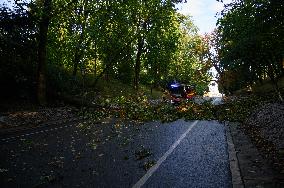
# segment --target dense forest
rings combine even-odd
[[[189,84],[194,84],[198,94],[202,94],[208,89],[208,85],[212,79],[210,68],[214,67],[218,73],[219,90],[223,93],[230,94],[237,90],[251,87],[254,83],[261,83],[265,80],[271,80],[280,99],[282,99],[278,81],[284,74],[283,64],[284,50],[284,7],[283,2],[272,0],[234,0],[225,6],[224,10],[220,12],[216,29],[213,33],[200,35],[190,16],[183,15],[178,12],[176,5],[183,2],[182,0],[152,0],[146,1],[138,0],[134,1],[118,0],[28,0],[24,1],[8,1],[1,4],[0,13],[0,70],[1,98],[7,97],[28,98],[45,105],[47,99],[59,93],[82,95],[82,86],[95,89],[101,80],[108,82],[114,80],[132,87],[137,91],[142,85],[151,88],[164,88],[169,81],[176,80]]]
[[[216,69],[220,75],[219,81],[221,86],[225,92],[230,93],[239,89],[249,87],[256,83],[261,83],[265,80],[270,79],[274,86],[275,92],[282,101],[282,98],[278,84],[278,80],[284,75],[284,2],[275,0],[235,0],[231,3],[226,5],[224,10],[221,13],[221,17],[218,22],[218,26],[215,32],[211,35],[212,45],[215,50],[215,54],[212,61]]]
[[[211,74],[207,71],[212,67],[208,58],[209,50],[209,38],[198,34],[198,29],[193,23],[190,17],[178,13],[175,6],[182,1],[174,0],[127,1],[123,0],[114,1],[110,0],[95,1],[91,0],[36,0],[34,1],[16,1],[12,4],[2,4],[0,20],[1,63],[0,71],[2,90],[1,94],[5,96],[29,97],[38,99],[38,103],[45,104],[47,96],[57,92],[80,93],[82,85],[95,88],[99,80],[117,80],[138,90],[140,85],[157,88],[163,88],[169,80],[179,80],[186,83],[195,84],[199,93],[204,93],[211,79]]]

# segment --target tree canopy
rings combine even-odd
[[[81,79],[87,80],[90,86],[95,87],[98,79],[116,79],[137,89],[142,84],[154,87],[164,86],[167,81],[174,79],[197,85],[201,94],[205,91],[210,80],[210,76],[208,72],[210,65],[206,54],[209,48],[203,37],[198,34],[198,29],[192,22],[191,18],[178,13],[175,6],[181,0],[168,0],[130,1],[120,0],[116,1],[108,0],[81,0],[77,1],[69,0],[35,0],[22,3],[16,1],[13,8],[4,4],[1,5],[0,33],[1,43],[1,77],[13,82],[12,86],[19,82],[25,82],[24,86],[28,87],[32,91],[40,87],[41,95],[45,92],[44,87],[46,81],[47,92],[60,91],[66,91],[77,92],[76,87],[82,84]],[[41,77],[46,74],[46,79]]]
[[[217,40],[218,38],[218,52],[220,63],[219,65],[224,71],[221,77],[222,82],[231,78],[230,88],[224,88],[228,91],[233,91],[251,85],[256,82],[260,82],[268,77],[269,77],[274,84],[278,93],[277,79],[283,75],[284,71],[283,67],[284,53],[284,13],[283,15],[284,4],[282,1],[268,0],[235,0],[225,6],[227,7],[221,13],[222,17],[218,21]]]

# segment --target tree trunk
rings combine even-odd
[[[95,57],[94,62],[94,77],[98,76],[97,75],[97,57]]]
[[[142,36],[138,41],[138,46],[136,58],[135,67],[135,72],[134,83],[134,87],[137,91],[138,89],[139,81],[139,77],[141,66],[141,58],[143,46],[143,41]]]
[[[277,81],[274,77],[275,76],[270,76],[271,81],[276,93],[277,94],[280,101],[283,102],[283,98],[280,91]]]
[[[143,49],[144,43],[144,37],[142,33],[141,35],[138,39],[138,47],[136,56],[135,67],[134,83],[134,87],[137,91],[138,90],[139,82],[139,78],[141,67],[141,57]],[[145,21],[147,20],[143,21],[142,30],[146,31],[147,21]]]
[[[278,95],[279,100],[282,102],[283,102],[283,98],[278,85],[277,80],[276,81],[274,77],[270,77],[275,90],[277,95]]]
[[[88,4],[88,0],[85,0],[83,6],[81,7],[81,11],[79,12],[78,19],[80,19],[81,15],[81,14],[84,10],[84,20],[81,22],[82,30],[80,34],[79,40],[77,45],[75,49],[75,55],[74,59],[73,74],[71,75],[76,76],[78,70],[78,66],[81,58],[83,54],[83,50],[82,43],[84,42],[84,38],[86,27],[86,23],[88,15],[88,11],[87,13],[86,8]]]
[[[218,65],[217,61],[213,59],[210,57],[211,61],[212,64],[215,69],[220,76],[222,73],[222,72],[219,66]]]
[[[283,102],[283,98],[280,91],[277,81],[275,78],[274,74],[274,70],[272,66],[273,65],[269,65],[268,73],[274,88],[276,93],[277,94],[280,101]]]
[[[80,60],[81,56],[80,52],[80,48],[78,47],[76,47],[75,55],[74,60],[73,71],[72,75],[75,77],[77,73],[78,69],[78,67]]]
[[[45,105],[46,103],[46,65],[47,59],[46,54],[47,40],[48,28],[50,20],[51,4],[52,0],[45,0],[44,2],[43,13],[42,18],[39,25],[39,37],[38,56],[38,61],[37,80],[37,99],[39,104],[41,105]]]
[[[107,73],[108,69],[111,69],[109,68],[113,65],[110,63],[108,63],[101,73],[97,76],[93,84],[93,87],[95,87],[98,82],[99,78],[100,78],[105,74]]]

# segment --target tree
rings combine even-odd
[[[278,78],[283,75],[283,66],[282,66],[284,46],[283,39],[283,29],[284,25],[283,20],[283,13],[281,13],[281,8],[283,11],[283,3],[278,1],[266,0],[245,1],[241,0],[239,1],[234,1],[226,6],[226,9],[222,11],[222,16],[219,20],[218,30],[220,51],[219,55],[220,61],[220,66],[225,70],[240,69],[239,73],[247,76],[242,76],[244,80],[242,87],[253,84],[257,81],[265,79],[268,75],[274,85],[276,93],[278,93],[280,99],[283,100],[276,82]]]
[[[4,96],[3,99],[14,96],[21,97],[28,97],[34,95],[35,88],[34,83],[36,78],[35,73],[36,49],[37,44],[36,41],[36,31],[37,31],[34,17],[31,16],[25,7],[27,5],[24,3],[18,3],[8,7],[5,5],[0,5],[0,74],[0,83],[2,87],[0,96]]]
[[[46,103],[46,68],[47,58],[46,53],[47,43],[48,25],[49,27],[51,7],[52,0],[45,0],[43,5],[42,16],[39,25],[39,35],[38,54],[38,63],[37,82],[37,95],[38,101],[40,105],[45,105]]]
[[[177,52],[175,55],[175,60],[171,66],[171,76],[179,80],[181,80],[187,83],[193,84],[197,85],[199,95],[204,93],[203,92],[207,90],[209,83],[211,79],[211,75],[209,74],[209,70],[212,66],[209,60],[208,55],[209,47],[206,41],[207,40],[206,36],[202,36],[197,33],[198,29],[193,23],[190,17],[185,17],[181,15],[182,22],[181,23],[179,32],[180,34]]]
[[[98,79],[102,77],[106,79],[118,79],[124,83],[131,84],[137,89],[141,83],[157,86],[171,77],[177,77],[184,80],[189,79],[206,83],[207,73],[207,60],[204,53],[207,49],[202,37],[197,35],[193,25],[185,26],[184,18],[178,14],[174,4],[182,1],[178,0],[170,0],[128,1],[120,0],[116,1],[106,0],[60,0],[54,1],[48,0],[41,1],[37,0],[29,3],[27,13],[33,17],[37,26],[26,33],[33,33],[36,37],[38,59],[33,63],[38,65],[37,76],[37,92],[38,100],[41,104],[45,103],[46,91],[69,91],[73,93],[80,92],[80,81],[87,77],[93,80],[91,86],[95,86]],[[177,67],[181,67],[180,71],[176,71]]]

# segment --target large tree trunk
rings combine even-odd
[[[139,83],[139,78],[141,66],[141,58],[143,46],[143,41],[142,36],[138,41],[138,46],[136,58],[135,65],[135,72],[134,83],[134,87],[137,91]]]
[[[37,99],[39,104],[41,105],[45,105],[46,103],[46,65],[47,59],[46,54],[47,40],[48,28],[50,20],[51,4],[52,0],[45,0],[44,2],[43,13],[42,18],[39,25],[39,37],[38,56],[38,61],[37,80]]]
[[[86,11],[86,8],[88,4],[88,0],[85,0],[84,3],[83,7],[81,7],[81,11],[79,12],[78,19],[80,19],[82,12],[84,12],[83,16],[84,16],[82,23],[81,21],[82,30],[80,34],[80,38],[79,39],[78,44],[75,49],[74,65],[73,68],[73,76],[76,76],[78,70],[78,66],[80,61],[83,54],[84,48],[83,50],[82,43],[84,42],[85,38],[86,23],[88,15],[88,11]]]
[[[141,35],[138,39],[138,45],[136,57],[135,66],[134,84],[134,87],[137,91],[138,89],[139,83],[139,79],[141,67],[141,57],[143,49],[144,43],[144,37],[142,33]],[[147,23],[146,19],[145,21],[143,21],[142,29],[140,29],[146,31]]]

